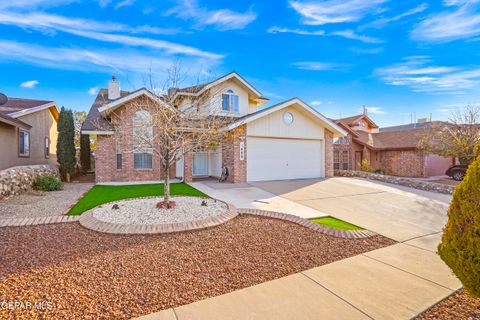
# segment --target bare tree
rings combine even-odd
[[[166,79],[160,90],[150,78],[149,84],[151,95],[143,95],[129,102],[128,108],[121,108],[110,115],[111,123],[114,127],[114,137],[117,145],[123,148],[122,153],[134,153],[138,155],[156,155],[161,161],[161,175],[164,181],[164,199],[156,206],[170,208],[176,205],[170,198],[170,169],[183,157],[192,152],[214,148],[234,137],[236,130],[226,130],[227,126],[234,118],[222,111],[222,87],[213,87],[197,97],[177,95],[182,77],[179,65],[174,65],[168,70]],[[191,92],[195,91],[196,86],[192,86]],[[129,118],[132,122],[123,120]]]
[[[461,164],[470,164],[474,159],[480,155],[480,106],[475,106],[469,105],[452,113],[447,122],[436,122],[426,128],[419,141],[418,146],[419,148],[428,152],[447,157],[458,158]]]

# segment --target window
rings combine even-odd
[[[50,154],[50,141],[49,137],[45,137],[44,142],[44,150],[45,158],[48,159]]]
[[[339,157],[339,151],[334,151],[334,170],[339,170],[340,166]]]
[[[283,119],[285,123],[285,124],[290,125],[292,122],[293,124],[294,119],[293,114],[290,112],[285,112],[283,118]]]
[[[152,169],[153,138],[153,132],[152,119],[150,113],[144,110],[142,110],[135,113],[133,117],[133,135],[134,145],[133,149],[134,153],[134,169]]]
[[[349,138],[348,137],[344,137],[343,140],[343,144],[349,144]]]
[[[341,169],[345,170],[349,170],[349,151],[343,151],[343,168]]]
[[[116,168],[117,170],[121,170],[122,168],[123,162],[121,148],[121,143],[120,139],[117,139],[116,144]]]
[[[238,113],[239,111],[239,102],[238,95],[234,94],[233,90],[227,90],[225,94],[222,94],[222,111],[229,112],[233,112]]]
[[[19,156],[24,157],[29,157],[30,136],[28,131],[19,130]]]

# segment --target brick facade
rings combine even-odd
[[[222,167],[226,166],[229,170],[229,175],[227,179],[228,182],[239,183],[246,182],[247,178],[247,152],[246,125],[242,125],[236,129],[233,133],[233,137],[224,143],[222,145]],[[240,146],[243,141],[244,148],[243,146],[244,151],[243,160],[240,159]]]
[[[326,129],[325,130],[324,134],[325,152],[325,176],[328,177],[333,177],[334,175],[333,158],[333,133]]]
[[[400,150],[398,151],[384,151],[380,152],[380,157],[383,168],[386,174],[398,176],[413,177],[426,177],[425,162],[425,156],[422,151],[412,150]]]

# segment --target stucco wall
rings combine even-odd
[[[30,130],[30,157],[18,157],[18,128],[0,123],[0,170],[15,166],[44,164],[57,165],[56,158],[56,146],[58,134],[57,131],[57,123],[49,109],[47,109],[20,117],[18,119],[32,126]],[[45,157],[44,146],[44,141],[45,137],[50,137],[50,153],[48,158]]]

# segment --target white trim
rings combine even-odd
[[[160,100],[160,98],[148,90],[144,88],[115,100],[103,106],[98,108],[99,113],[103,113],[107,111],[116,109],[117,108],[125,103],[142,95],[146,95],[153,100]]]
[[[320,113],[298,98],[293,98],[277,105],[265,111],[259,111],[258,113],[239,121],[234,122],[227,127],[228,130],[231,130],[241,125],[251,122],[285,108],[296,104],[300,105],[303,109],[309,112],[324,124],[324,126],[335,133],[340,136],[346,136],[348,133],[336,124],[329,120],[324,116]]]
[[[107,131],[89,130],[81,130],[81,134],[88,135],[86,134],[103,135],[113,135],[114,133],[114,131]]]
[[[174,97],[173,100],[174,101],[176,100],[178,96],[182,95],[187,96],[198,96],[202,94],[209,89],[221,83],[231,79],[231,78],[235,78],[238,80],[245,86],[260,98],[262,94],[242,78],[238,73],[234,72],[231,73],[207,85],[197,93],[181,92],[177,92]],[[267,100],[269,99],[264,99]]]
[[[10,117],[17,118],[21,116],[27,115],[33,113],[44,110],[45,109],[53,107],[59,112],[59,110],[55,103],[56,102],[51,102],[35,107],[26,109],[8,114]]]

